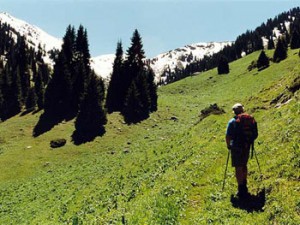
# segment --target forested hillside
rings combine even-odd
[[[181,79],[188,76],[192,75],[196,72],[202,72],[217,67],[225,58],[226,62],[233,62],[247,54],[250,54],[255,51],[266,49],[276,49],[277,42],[280,38],[286,46],[290,45],[293,50],[300,47],[300,8],[298,7],[282,13],[273,18],[271,18],[264,22],[254,30],[248,30],[244,33],[239,35],[236,39],[233,44],[225,47],[219,52],[211,55],[205,55],[203,59],[194,60],[183,69],[179,68],[175,69],[175,71],[165,70],[162,76],[167,78],[162,80],[161,84],[170,83]]]

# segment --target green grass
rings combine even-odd
[[[163,87],[159,88],[159,109],[146,120],[136,125],[127,126],[120,115],[116,113],[109,115],[105,136],[97,138],[92,142],[77,146],[71,142],[71,136],[74,130],[74,121],[57,125],[50,131],[36,138],[32,138],[32,131],[38,120],[41,113],[17,116],[6,121],[0,125],[0,224],[210,224],[300,224],[300,150],[299,91],[291,94],[286,87],[290,87],[300,72],[298,50],[289,50],[289,58],[258,73],[256,69],[248,72],[246,67],[258,58],[259,51],[230,64],[230,74],[219,76],[214,69]],[[236,102],[244,103],[247,111],[254,115],[258,123],[259,137],[256,143],[256,150],[263,176],[261,181],[255,158],[249,161],[249,189],[252,195],[266,187],[266,200],[263,210],[249,213],[245,210],[231,206],[230,196],[236,192],[236,184],[233,167],[228,168],[225,190],[221,192],[227,154],[224,138],[227,122],[232,117],[231,106]],[[199,112],[214,102],[227,112],[221,115],[212,115],[199,122]],[[56,138],[67,138],[66,146],[56,149],[50,149],[50,141]],[[293,100],[278,107],[270,103],[282,93]],[[177,121],[170,120],[173,116],[178,117]],[[270,57],[273,52],[266,52]]]

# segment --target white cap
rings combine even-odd
[[[232,110],[233,108],[233,112],[236,114],[239,114],[244,112],[244,108],[242,104],[240,103],[235,103],[237,104],[233,105]]]
[[[237,103],[233,105],[232,109],[234,110],[239,109],[243,109],[243,105],[241,103]]]

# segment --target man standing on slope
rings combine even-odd
[[[250,115],[244,112],[244,108],[242,104],[238,103],[232,107],[235,116],[228,123],[226,134],[226,142],[228,150],[231,151],[232,166],[235,167],[236,177],[238,185],[238,191],[237,196],[240,198],[244,198],[248,196],[247,179],[247,164],[249,156],[251,144],[253,147],[254,140],[258,137],[257,125],[255,119]]]

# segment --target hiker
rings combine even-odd
[[[237,196],[240,198],[244,198],[249,195],[247,185],[247,164],[250,152],[251,145],[253,146],[254,141],[258,135],[257,126],[256,122],[254,118],[248,114],[244,112],[244,108],[242,104],[236,103],[232,108],[235,115],[228,123],[226,134],[226,141],[227,147],[231,154],[232,166],[235,167],[235,171],[238,188]]]

